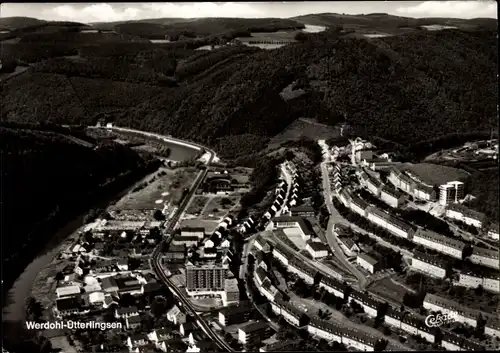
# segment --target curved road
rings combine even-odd
[[[177,298],[184,309],[188,315],[194,317],[198,326],[204,331],[211,340],[217,343],[219,347],[226,351],[233,352],[234,350],[222,338],[217,335],[198,313],[194,309],[189,299],[185,297],[183,293],[172,283],[165,273],[161,263],[161,251],[164,246],[168,246],[172,238],[170,235],[173,231],[186,207],[208,172],[208,168],[199,174],[188,193],[185,197],[173,216],[169,221],[166,230],[167,236],[155,249],[151,258],[150,264],[157,276],[161,279]],[[186,142],[176,139],[156,134],[127,128],[113,127],[114,130],[132,132],[166,141],[173,141],[181,142],[185,144]],[[190,142],[191,145],[204,150],[210,153],[210,157],[206,164],[209,166],[215,157],[215,152],[204,147]]]
[[[329,245],[334,251],[335,256],[358,280],[358,285],[362,291],[367,285],[368,281],[364,275],[352,264],[348,261],[338,242],[338,239],[333,230],[335,223],[342,223],[349,227],[351,225],[344,220],[334,207],[332,200],[330,181],[327,168],[327,162],[322,162],[321,164],[322,180],[325,200],[330,215],[327,228],[325,235]]]

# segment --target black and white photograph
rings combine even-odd
[[[0,223],[2,267],[2,353],[317,352],[500,351],[500,332],[498,40],[498,4],[494,1],[265,1],[253,2],[0,3]]]

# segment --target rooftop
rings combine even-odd
[[[369,206],[367,210],[369,214],[370,213],[373,214],[391,224],[396,227],[400,229],[408,232],[412,230],[413,229],[410,225],[399,219],[373,206]]]
[[[375,265],[379,262],[378,261],[366,254],[362,253],[357,255],[359,256],[358,257],[365,261],[374,266]]]
[[[459,204],[455,203],[451,203],[447,208],[448,209],[462,214],[467,217],[477,220],[482,221],[486,218],[485,214],[476,211]]]
[[[262,321],[258,321],[256,322],[249,322],[239,327],[239,331],[240,330],[246,333],[251,333],[269,328],[269,326],[267,322]]]
[[[475,255],[489,258],[494,259],[499,259],[499,251],[497,250],[491,250],[483,248],[476,246],[474,246],[472,250],[472,255]]]
[[[307,241],[307,245],[314,251],[328,251],[328,247],[323,243],[321,242]]]
[[[433,265],[444,269],[447,265],[447,262],[443,259],[437,256],[427,254],[423,252],[416,250],[414,251],[414,255],[413,257],[419,260]]]
[[[465,244],[461,241],[447,237],[438,233],[428,230],[422,228],[418,228],[414,235],[414,238],[417,237],[423,238],[441,244],[446,245],[453,248],[461,251],[465,248]]]
[[[421,180],[427,184],[432,185],[439,185],[448,183],[450,181],[466,181],[470,174],[463,170],[447,166],[429,163],[419,163],[417,164],[406,164],[405,169],[412,173]]]

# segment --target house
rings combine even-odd
[[[351,194],[350,197],[351,198],[350,203],[350,209],[355,212],[364,217],[368,216],[367,215],[366,210],[368,208],[369,204],[355,194]]]
[[[304,280],[305,283],[310,284],[314,284],[316,278],[319,272],[314,268],[310,267],[302,261],[296,258],[290,258],[288,268],[289,272],[297,274],[297,276]]]
[[[249,303],[250,302],[246,301],[236,306],[230,306],[223,308],[219,311],[218,322],[223,326],[228,326],[236,324],[240,324],[244,322],[249,321],[248,320],[253,309]]]
[[[447,262],[441,258],[436,256],[429,255],[420,251],[416,250],[412,259],[411,260],[411,267],[430,276],[443,279],[446,275]]]
[[[499,224],[497,223],[492,223],[489,227],[487,234],[488,236],[494,240],[499,240]]]
[[[138,347],[143,346],[149,343],[148,337],[146,335],[142,334],[132,334],[134,335],[130,335],[127,339],[127,346],[131,349]]]
[[[463,222],[466,224],[471,225],[477,228],[482,228],[484,222],[485,222],[486,218],[485,214],[475,211],[464,206],[456,203],[451,203],[453,204],[448,205],[445,213],[446,217]]]
[[[105,277],[107,278],[103,278],[102,281],[101,286],[104,291],[108,293],[113,293],[118,291],[120,289],[119,288],[114,278],[110,277]]]
[[[271,303],[271,307],[272,311],[278,315],[280,315],[290,324],[296,327],[302,327],[308,324],[308,317],[302,311],[295,307],[290,303],[285,302],[281,299],[277,299],[276,301]]]
[[[174,305],[167,313],[167,319],[175,325],[179,325],[186,322],[186,315],[180,310],[178,306]]]
[[[186,249],[185,245],[175,245],[171,244],[168,249],[168,250],[163,256],[166,261],[172,263],[180,263],[184,262],[186,255]]]
[[[127,329],[135,329],[141,325],[141,317],[140,315],[136,315],[134,316],[130,316],[125,318],[126,325]]]
[[[82,306],[79,298],[75,297],[66,297],[68,298],[57,299],[54,311],[57,317],[63,317],[71,315],[80,314],[83,312]]]
[[[341,237],[337,237],[339,244],[341,248],[347,256],[355,256],[360,250],[360,249],[351,237],[343,236],[339,236]]]
[[[259,321],[251,321],[239,327],[238,332],[238,341],[245,345],[251,342],[260,342],[270,337],[273,332],[267,322]]]
[[[273,302],[277,300],[277,298],[281,296],[280,292],[276,287],[272,285],[270,280],[268,279],[270,278],[266,278],[266,279],[262,284],[262,285],[259,289],[259,290],[263,296],[267,298],[270,302]]]
[[[314,217],[315,216],[315,212],[313,207],[312,206],[302,205],[304,206],[300,206],[292,207],[290,210],[290,216],[310,217]]]
[[[455,314],[455,321],[463,323],[469,325],[473,327],[477,327],[479,313],[476,311],[463,306],[454,301],[446,299],[430,293],[427,293],[423,303],[423,307],[428,310],[436,312],[441,312],[444,314]]]
[[[197,245],[200,240],[200,238],[196,236],[187,236],[177,235],[173,237],[172,242],[173,245],[185,245],[186,247],[190,247],[194,245]]]
[[[388,325],[392,326],[398,329],[401,329],[402,321],[406,313],[407,312],[403,311],[396,310],[391,307],[389,307],[384,317],[384,323]]]
[[[263,268],[266,272],[267,270],[267,265],[265,260],[265,256],[263,251],[257,251],[255,255],[256,263],[257,266]]]
[[[88,297],[89,303],[93,305],[99,304],[103,304],[105,299],[105,293],[100,291],[96,291],[89,294]]]
[[[408,239],[413,233],[413,229],[408,223],[404,222],[373,206],[369,206],[366,210],[368,220],[385,229],[394,235],[400,237]]]
[[[499,319],[489,318],[486,323],[484,329],[484,333],[489,336],[494,337],[500,338],[500,321]]]
[[[356,264],[373,274],[374,273],[379,270],[380,270],[381,267],[379,262],[373,258],[367,255],[362,253],[357,255]]]
[[[126,258],[122,258],[117,261],[117,266],[119,270],[124,271],[128,271],[128,259]]]
[[[138,316],[139,314],[137,307],[133,306],[125,308],[119,308],[115,309],[115,318],[119,319],[120,318],[127,318],[133,316]]]
[[[265,279],[268,278],[268,275],[265,269],[261,267],[258,267],[255,271],[255,279],[258,285],[261,286]]]
[[[362,351],[374,351],[376,345],[379,340],[378,339],[363,332],[346,328],[343,328],[343,334],[342,343],[348,347],[351,347],[357,350]]]
[[[334,278],[323,276],[322,277],[318,285],[321,288],[323,288],[328,292],[340,298],[344,299],[347,291],[347,285]]]
[[[355,302],[363,307],[364,311],[368,316],[372,317],[376,317],[378,313],[378,308],[379,302],[373,299],[370,295],[354,290],[352,290],[349,296],[349,303]]]
[[[148,339],[153,343],[155,344],[155,346],[165,352],[167,351],[165,341],[166,341],[172,338],[172,329],[168,328],[160,328],[162,329],[158,329],[154,330],[147,334]]]
[[[413,242],[446,254],[459,259],[462,259],[463,252],[465,248],[465,243],[459,240],[453,239],[432,231],[423,229],[419,227],[413,236]]]
[[[118,302],[113,297],[108,294],[105,297],[103,304],[103,308],[106,309],[110,307],[112,305],[118,306]]]
[[[193,236],[196,237],[201,240],[202,239],[204,238],[205,234],[205,228],[201,227],[183,227],[182,229],[181,227],[181,231],[180,235],[183,237],[189,237]]]
[[[70,285],[72,286],[68,286],[60,287],[56,288],[56,293],[58,298],[62,298],[69,297],[77,295],[81,293],[81,291],[80,287],[75,285]]]
[[[259,250],[263,250],[264,247],[267,243],[259,234],[255,239],[253,244],[255,248],[257,248]]]
[[[286,250],[278,244],[273,248],[273,249],[272,253],[274,257],[286,266],[288,266],[288,259],[290,256]]]
[[[472,253],[469,259],[471,262],[477,264],[497,269],[499,269],[500,263],[498,250],[491,250],[483,248],[477,246],[473,246]]]
[[[313,258],[314,259],[323,258],[328,256],[328,249],[324,243],[320,242],[314,242],[310,240],[306,242],[306,249]]]
[[[443,332],[443,334],[441,342],[441,347],[445,348],[448,351],[460,351],[464,338],[453,333],[449,332]]]
[[[387,186],[383,186],[381,190],[380,197],[381,200],[390,206],[394,208],[398,208],[399,207],[404,203],[405,199],[402,193],[398,191]]]
[[[321,339],[324,339],[330,342],[335,341],[342,344],[342,329],[338,326],[330,322],[314,318],[313,317],[307,326],[307,331],[313,336],[315,336]]]
[[[191,332],[195,331],[196,327],[196,325],[194,322],[190,321],[189,321],[179,325],[179,330],[180,334],[184,337],[187,337]]]
[[[118,293],[121,295],[126,294],[137,295],[141,295],[144,293],[144,289],[142,284],[135,278],[131,277],[123,277],[119,278],[116,278],[115,280],[118,286]]]
[[[418,328],[419,322],[418,324],[418,319],[409,313],[405,314],[407,315],[404,315],[401,321],[401,330],[402,330],[412,335],[418,335]]]

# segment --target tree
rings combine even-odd
[[[54,278],[56,281],[60,281],[64,280],[64,276],[65,277],[63,273],[60,271],[58,271],[55,276]]]
[[[136,305],[136,300],[131,294],[127,293],[124,293],[120,298],[120,299],[119,303],[121,307],[130,307]]]
[[[165,220],[165,216],[162,212],[161,210],[155,210],[154,214],[153,215],[154,219],[157,221],[161,221]]]
[[[152,313],[154,317],[158,318],[165,314],[166,312],[167,307],[167,303],[165,299],[161,297],[155,297],[152,303],[151,304],[151,313]]]

